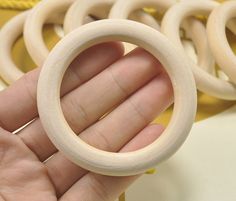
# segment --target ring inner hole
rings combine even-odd
[[[157,139],[169,122],[172,114],[172,87],[162,81],[162,79],[169,80],[167,75],[164,69],[154,57],[141,48],[137,48],[109,66],[100,71],[83,82],[81,86],[74,88],[71,92],[72,95],[67,95],[63,97],[63,101],[67,102],[68,106],[77,116],[68,115],[68,110],[63,109],[63,102],[62,109],[69,125],[75,133],[90,145],[102,150],[110,152],[115,152],[122,151],[124,144],[133,143],[132,138],[136,138],[138,133],[141,133],[147,126],[151,127],[153,126],[157,127],[160,133],[155,135],[155,139]],[[147,78],[142,84],[138,84],[127,91],[125,87],[129,88],[133,81],[142,80],[142,75],[134,73],[137,65],[139,69],[145,68],[140,64],[135,62],[135,55],[146,55],[143,60],[137,58],[137,62],[142,61],[143,63],[150,62],[146,58],[151,57],[160,65],[151,68],[157,68],[156,74]],[[71,64],[64,77],[62,85],[62,90],[66,85],[65,80],[71,70],[78,73],[78,77],[83,80],[86,73],[85,71],[92,71],[86,63],[93,60],[97,55],[87,57],[87,62],[85,58],[89,50],[85,50]],[[148,100],[150,96],[156,97],[155,104],[160,105],[152,110],[151,105],[143,105],[139,101],[144,94]],[[143,126],[137,126],[133,123],[139,124],[142,117],[141,113],[146,109],[153,115]],[[153,133],[149,134],[146,130],[146,135],[144,139],[146,142],[145,146],[134,145],[138,149],[143,148],[153,142]],[[147,95],[148,87],[155,84],[161,86],[153,88],[161,91],[154,91]],[[103,44],[99,44],[94,47],[89,48],[90,50],[98,48],[95,54],[99,54],[99,47]],[[167,101],[162,99],[167,97],[166,93],[170,93]],[[127,72],[126,68],[132,68],[133,70]],[[93,115],[98,112],[100,115]],[[148,128],[152,133],[152,128]],[[130,79],[129,83],[125,80]],[[108,45],[108,42],[102,45]],[[161,110],[157,107],[163,107]],[[136,111],[130,113],[128,111]],[[119,64],[120,61],[124,64]],[[154,100],[150,102],[153,104]],[[126,65],[125,67],[121,65]]]

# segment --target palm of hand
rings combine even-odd
[[[12,135],[6,131],[1,130],[0,135],[0,174],[0,201],[13,201],[17,200],[22,201],[30,200],[35,201],[41,200],[56,201],[57,199],[56,191],[47,173],[47,169],[43,163],[38,160],[37,156],[16,136]]]
[[[120,44],[116,43],[104,43],[91,48],[82,53],[71,65],[65,76],[62,88],[62,107],[65,116],[72,129],[86,142],[96,147],[107,151],[122,152],[132,151],[148,145],[160,135],[163,129],[160,125],[149,125],[153,118],[171,104],[172,91],[169,80],[163,71],[158,61],[142,49],[138,49],[124,57]],[[110,177],[88,172],[69,161],[55,148],[48,138],[40,122],[37,111],[36,100],[36,86],[39,73],[39,68],[25,76],[10,87],[0,93],[0,123],[3,129],[0,130],[0,201],[76,201],[80,200],[93,201],[111,201],[118,197],[137,177]],[[31,121],[33,122],[13,136],[11,132]],[[104,114],[108,115],[101,119]],[[128,80],[124,75],[129,77]]]

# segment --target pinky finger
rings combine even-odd
[[[81,200],[92,201],[96,200],[97,201],[113,201],[133,183],[140,175],[135,176],[123,177],[115,177],[99,175],[94,173],[90,172],[83,177],[78,181],[61,197],[60,201],[68,201],[66,200],[74,201]],[[120,152],[127,152],[136,150],[144,147],[156,140],[160,136],[164,129],[161,125],[150,125],[144,129],[135,137],[120,150]]]

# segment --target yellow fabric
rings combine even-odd
[[[0,8],[8,9],[21,10],[25,10],[31,8],[37,4],[40,0],[0,0]]]
[[[147,171],[146,170],[146,174],[155,174],[156,173],[156,169],[154,168],[152,169],[151,169]]]
[[[119,201],[126,201],[126,197],[124,192],[119,198]]]

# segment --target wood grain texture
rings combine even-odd
[[[140,23],[132,21],[118,19],[108,20],[101,20],[84,25],[69,34],[55,46],[45,62],[39,78],[37,95],[38,109],[42,124],[49,137],[59,150],[65,154],[72,161],[82,167],[91,171],[102,174],[119,176],[132,175],[145,172],[148,169],[155,166],[175,153],[185,140],[192,126],[195,117],[197,100],[195,83],[192,72],[189,66],[189,62],[185,55],[174,46],[165,36],[154,29]],[[175,106],[171,120],[168,126],[162,135],[155,142],[144,148],[134,152],[124,153],[112,153],[99,150],[83,142],[72,130],[69,126],[64,117],[60,106],[59,95],[60,87],[64,73],[71,62],[78,54],[93,45],[107,41],[115,41],[120,40],[127,42],[133,43],[144,48],[156,57],[163,65],[169,75],[173,85]]]

